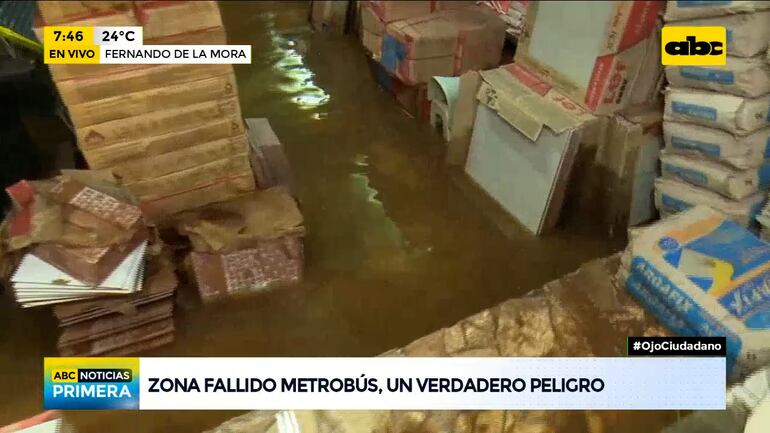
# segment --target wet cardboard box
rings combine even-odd
[[[259,241],[254,247],[227,253],[219,254],[191,252],[191,264],[198,290],[204,302],[209,302],[216,299],[232,295],[256,292],[279,286],[284,286],[296,283],[302,280],[304,263],[302,237],[287,236],[281,238]]]
[[[465,168],[466,174],[507,212],[534,234],[542,234],[553,228],[558,221],[565,195],[567,184],[584,129],[596,119],[591,113],[547,83],[540,76],[518,64],[513,64],[480,73],[482,80],[476,97],[479,101]]]
[[[559,87],[566,95],[597,114],[611,114],[631,104],[639,104],[654,98],[661,83],[662,67],[660,63],[660,16],[665,5],[662,1],[640,1],[636,2],[528,2],[526,29],[519,41],[515,61],[541,74],[549,84]]]
[[[165,134],[198,126],[205,123],[228,117],[240,118],[240,107],[237,97],[230,97],[221,99],[202,102],[182,107],[156,111],[122,119],[113,120],[76,129],[78,145],[81,149],[86,150],[134,140],[139,140],[146,137]]]
[[[391,73],[407,84],[427,83],[433,76],[455,76],[469,70],[487,69],[498,65],[501,57],[505,36],[505,24],[496,13],[481,7],[466,7],[468,8],[447,10],[432,14],[388,23],[383,36],[381,64]]]
[[[230,73],[225,75],[198,77],[199,79],[174,85],[169,85],[144,91],[129,93],[79,104],[69,105],[68,110],[73,124],[77,129],[92,125],[135,116],[159,110],[178,108],[206,101],[223,99],[237,95],[237,87],[234,74]]]
[[[179,156],[178,152],[186,153],[189,147],[191,153],[196,153],[200,145],[216,146],[209,143],[220,143],[224,140],[231,142],[237,142],[244,135],[244,127],[241,119],[233,115],[188,128],[163,134],[91,149],[82,150],[85,158],[91,168],[96,169],[122,167],[125,171],[142,173],[144,164],[160,157],[169,158],[165,155],[173,153]],[[126,176],[131,177],[131,173]]]
[[[222,21],[219,9],[216,1],[136,1],[136,14],[142,25],[145,39],[154,39],[177,35],[205,29],[222,27]]]

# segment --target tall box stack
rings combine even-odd
[[[137,198],[148,221],[158,221],[172,214],[253,191],[255,186],[248,156],[248,145],[242,120],[236,83],[231,65],[49,65],[63,102],[68,108],[79,146],[91,169],[111,168]],[[41,24],[84,25],[143,25],[144,44],[226,44],[226,37],[217,3],[213,1],[66,2],[39,2]]]
[[[660,108],[655,105],[661,76],[659,28],[663,2],[530,2],[527,9],[526,30],[519,41],[514,64],[481,73],[482,85],[475,98],[479,100],[465,164],[465,172],[507,212],[535,234],[542,234],[556,226],[567,189],[574,190],[570,183],[583,180],[592,172],[606,171],[606,197],[607,209],[599,210],[593,200],[592,216],[597,218],[603,213],[613,225],[639,223],[649,218],[648,206],[652,196],[651,173],[656,170],[658,143],[655,132],[659,127]],[[570,175],[579,150],[593,136],[596,156],[581,176]]]
[[[770,39],[770,3],[761,1],[727,2],[695,2],[669,1],[665,17],[667,26],[718,26],[726,28],[726,64],[722,66],[666,66],[666,74],[669,84],[665,96],[664,133],[665,148],[661,155],[661,178],[656,180],[655,193],[656,205],[664,217],[703,203],[722,212],[746,227],[756,226],[755,218],[762,208],[770,182],[770,165],[767,161],[770,135],[770,122],[768,110],[770,106],[770,67],[763,57]]]

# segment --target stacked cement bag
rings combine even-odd
[[[756,225],[755,216],[760,213],[770,185],[769,142],[770,138],[770,65],[764,57],[770,40],[770,2],[756,1],[696,2],[669,1],[666,14],[667,26],[725,26],[727,35],[726,64],[722,66],[666,66],[666,74],[669,84],[666,94],[664,129],[665,150],[661,155],[662,177],[656,181],[655,202],[663,217],[699,204],[705,204],[721,211],[744,226]]]
[[[671,331],[682,336],[724,336],[727,340],[727,355],[728,367],[733,376],[744,376],[770,363],[770,299],[767,295],[766,282],[770,276],[770,245],[724,215],[706,206],[696,206],[691,209],[631,233],[629,245],[622,257],[618,279],[625,282],[626,289]]]

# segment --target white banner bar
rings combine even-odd
[[[145,45],[137,46],[125,43],[118,45],[100,45],[100,64],[251,64],[251,45]]]
[[[380,357],[374,358],[139,358],[139,409],[183,409],[247,410],[252,409],[386,409],[460,410],[507,409],[580,410],[592,409],[643,410],[721,410],[726,406],[725,358],[439,358]]]

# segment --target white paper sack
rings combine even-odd
[[[768,41],[770,41],[770,11],[724,16],[676,22],[676,26],[725,26],[727,34],[726,52],[728,56],[743,57],[752,57],[758,55],[763,55],[768,47]]]
[[[693,123],[721,129],[737,135],[744,136],[770,125],[768,118],[768,110],[770,106],[770,94],[757,98],[748,98],[732,95],[716,93],[702,90],[668,87],[666,93],[664,115],[664,120]]]
[[[699,335],[727,337],[728,364],[734,377],[749,374],[770,363],[770,300],[765,283],[770,276],[770,244],[761,240],[747,230],[730,221],[721,213],[706,206],[698,206],[642,229],[630,245],[632,258],[629,277],[638,278]]]
[[[761,0],[757,1],[729,1],[707,2],[687,0],[668,0],[666,10],[664,17],[665,21],[689,20],[699,18],[712,17],[742,13],[748,13],[770,9],[770,2]]]
[[[685,87],[703,89],[749,97],[758,97],[770,92],[770,65],[760,56],[749,58],[732,57],[728,56],[725,66],[666,66],[666,76],[671,86],[676,87]]]
[[[667,121],[662,123],[666,151],[672,154],[695,155],[729,164],[738,169],[746,169],[759,166],[768,158],[770,150],[770,127],[763,128],[751,134],[741,137],[721,130],[689,123],[673,122]]]
[[[770,182],[770,164],[764,164],[758,167],[742,170],[737,169],[705,159],[679,155],[663,152],[660,157],[661,163],[661,173],[664,178],[678,179],[737,200],[745,198],[767,187]]]
[[[655,205],[663,216],[670,216],[689,209],[697,205],[706,205],[721,212],[737,223],[745,227],[751,227],[756,226],[755,217],[761,210],[767,196],[763,193],[758,193],[739,201],[732,200],[707,190],[680,181],[661,178],[655,180]]]

